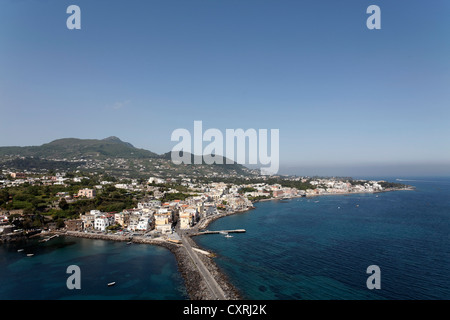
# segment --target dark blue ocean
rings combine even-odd
[[[222,235],[206,235],[193,238],[199,245],[215,252],[217,263],[246,299],[288,300],[305,299],[450,299],[450,185],[450,179],[429,178],[403,182],[417,187],[415,191],[399,191],[375,194],[363,194],[315,197],[257,203],[255,210],[219,219],[207,228],[213,230],[244,228],[248,232],[227,239]],[[154,300],[187,299],[183,281],[177,270],[175,258],[167,249],[156,246],[60,237],[45,243],[33,241],[23,244],[0,244],[0,299],[150,299]],[[81,290],[68,290],[66,268],[73,263],[81,268]],[[369,290],[366,286],[367,275],[366,270],[369,265],[378,265],[381,271],[381,289]],[[116,280],[116,285],[110,288],[105,284]],[[25,253],[35,253],[34,257],[27,257]],[[24,252],[16,252],[20,248],[24,248]]]
[[[234,238],[226,238],[222,235],[206,235],[194,238],[202,247],[212,250],[218,254],[216,261],[247,299],[434,299],[450,299],[450,179],[413,179],[404,183],[416,186],[416,191],[400,191],[372,194],[338,195],[257,203],[255,210],[217,220],[209,226],[209,230],[217,230],[243,228],[248,231],[243,234],[234,234]],[[381,289],[369,290],[365,284],[369,276],[366,272],[369,265],[379,265]]]

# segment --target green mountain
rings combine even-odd
[[[6,170],[41,172],[45,170],[66,170],[73,171],[77,170],[98,171],[114,176],[131,177],[144,177],[150,174],[163,177],[177,176],[181,175],[203,177],[222,175],[249,175],[251,170],[237,163],[229,164],[194,164],[194,155],[190,154],[192,164],[174,164],[171,160],[171,151],[160,155],[147,150],[134,147],[131,143],[125,142],[116,137],[109,137],[101,140],[93,139],[84,139],[68,138],[60,139],[38,146],[16,147],[0,147],[0,168]]]
[[[22,147],[0,147],[0,156],[4,156],[35,157],[47,159],[73,159],[92,158],[96,159],[115,158],[124,158],[128,159],[145,158],[151,158],[158,157],[157,154],[147,150],[136,148],[131,144],[123,141],[116,137],[110,137],[101,140],[93,139],[83,139],[69,138],[59,139],[40,146]]]

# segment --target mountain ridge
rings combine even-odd
[[[20,156],[29,157],[54,158],[71,158],[84,157],[105,158],[109,157],[116,158],[120,157],[137,158],[151,158],[160,156],[151,151],[134,147],[131,143],[125,142],[116,137],[112,136],[104,139],[91,139],[65,138],[57,139],[39,146],[30,146],[20,147],[16,146],[6,147],[0,147],[0,156],[10,155],[14,154]]]
[[[208,164],[198,155],[187,153],[191,163],[178,165],[171,161],[172,151],[161,154],[157,154],[151,151],[134,147],[131,143],[123,141],[114,135],[103,139],[91,139],[65,138],[57,139],[39,146],[11,147],[0,147],[0,165],[4,168],[14,168],[20,170],[31,169],[35,170],[61,168],[73,169],[78,167],[71,161],[80,162],[79,166],[88,166],[93,161],[98,169],[110,169],[113,165],[115,172],[131,170],[144,175],[149,172],[157,172],[164,170],[166,174],[181,174],[185,172],[201,176],[214,171],[224,173],[231,173],[247,175],[250,169],[233,161],[231,163],[224,157],[217,155],[217,159],[222,158],[222,164]],[[119,164],[124,159],[127,163]],[[126,169],[122,167],[135,168],[135,169]],[[116,163],[111,165],[111,160]],[[166,168],[161,170],[161,166]]]

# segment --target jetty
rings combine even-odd
[[[207,234],[220,234],[237,233],[244,233],[247,231],[244,229],[237,229],[233,230],[224,230],[210,231],[211,230],[200,231],[192,234],[190,235],[195,236]]]
[[[38,242],[46,242],[56,237],[60,237],[59,236],[58,234],[55,234],[51,236],[41,240]]]

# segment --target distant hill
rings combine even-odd
[[[131,144],[123,141],[116,137],[109,137],[101,140],[93,139],[85,139],[67,138],[55,140],[49,143],[40,146],[22,147],[0,147],[0,156],[12,155],[24,157],[35,157],[49,159],[69,159],[92,158],[102,159],[105,158],[151,158],[158,157],[157,154],[147,150],[136,148]]]
[[[190,158],[191,164],[194,164],[195,160],[196,161],[199,163],[201,159],[201,164],[206,164],[202,157],[203,156],[195,155],[190,153],[186,153]],[[233,161],[231,163],[230,160],[225,157],[219,156],[221,155],[216,155],[216,162],[219,162],[221,158],[224,165],[228,160],[228,164],[233,165],[237,164],[237,163]],[[171,151],[160,155],[160,157],[164,159],[171,160],[172,158],[172,153]],[[181,150],[179,156],[183,156],[184,154]]]
[[[171,151],[160,155],[150,151],[134,147],[131,143],[125,142],[113,136],[101,140],[69,138],[60,139],[38,146],[14,147],[0,147],[0,168],[6,169],[39,171],[44,170],[83,170],[88,169],[93,171],[100,170],[111,175],[124,176],[146,176],[151,173],[156,175],[169,177],[181,174],[204,177],[218,174],[247,175],[251,173],[249,169],[237,163],[227,164],[224,159],[222,164],[207,165],[204,161],[200,165],[194,164],[194,158],[199,157],[190,154],[192,164],[184,164],[178,165],[171,162]],[[97,163],[93,164],[91,160]]]
[[[215,159],[217,163],[210,164],[206,164],[202,156],[196,155],[189,153],[187,153],[190,158],[190,164],[187,164],[188,167],[194,167],[198,168],[199,167],[203,168],[210,167],[216,168],[220,171],[229,171],[233,170],[237,174],[248,175],[249,169],[246,167],[233,161],[231,161],[227,158],[219,155],[215,155],[216,159]],[[172,151],[160,155],[160,158],[170,161],[172,160]],[[184,156],[183,152],[180,152],[180,156]],[[219,164],[219,163],[221,158],[223,163]]]

